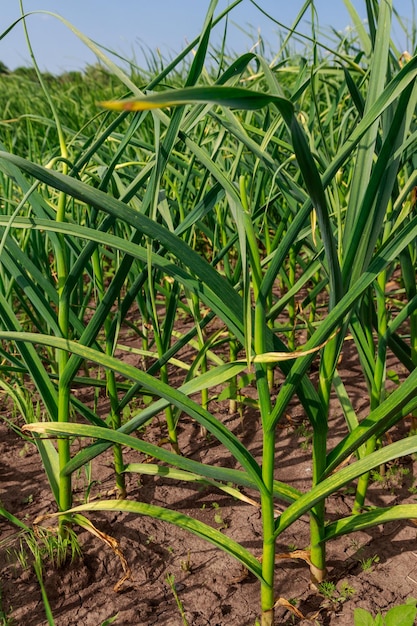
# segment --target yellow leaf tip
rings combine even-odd
[[[97,105],[101,107],[106,109],[119,111],[124,109],[124,103],[121,101],[113,101],[109,100],[111,101],[101,101],[97,102]]]

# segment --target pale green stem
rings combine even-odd
[[[273,620],[273,609],[275,601],[274,589],[275,567],[275,541],[274,534],[275,530],[273,488],[275,452],[275,429],[268,429],[264,428],[263,437],[263,450],[262,473],[263,481],[265,485],[265,491],[261,495],[262,524],[263,528],[262,574],[264,580],[261,584],[261,594],[262,624],[268,624],[272,613]],[[265,387],[268,388],[266,383]]]
[[[410,245],[400,256],[401,262],[401,268],[404,285],[408,300],[411,301],[415,296],[417,292],[415,266],[415,254]],[[411,359],[414,365],[417,367],[417,311],[413,310],[409,317],[410,333],[410,347]],[[415,434],[417,431],[417,412],[413,411],[411,414],[411,424],[410,428],[411,434]]]
[[[309,315],[309,323],[312,324],[315,322],[317,307],[317,296],[315,296],[315,297],[311,299]],[[315,276],[315,282],[318,283],[320,282],[320,275],[318,271]],[[308,335],[309,339],[311,337],[311,333],[309,329]]]
[[[271,240],[271,236],[268,227],[267,223],[265,223],[264,230],[265,235],[264,238],[264,242],[267,258],[271,253],[272,249]],[[267,374],[268,386],[271,393],[274,387],[275,371],[274,366],[268,366],[267,370]],[[273,303],[272,291],[270,292],[267,297],[266,302],[266,308],[269,312],[271,308]],[[268,325],[273,332],[274,322],[273,318],[268,320]]]
[[[374,379],[372,382],[371,399],[370,406],[371,411],[376,409],[384,399],[385,393],[386,353],[386,337],[388,325],[388,319],[385,296],[386,280],[387,274],[384,270],[378,277],[376,283],[376,297],[377,309],[378,331],[378,343],[374,375]],[[355,501],[352,510],[354,514],[360,513],[364,506],[369,483],[370,474],[368,471],[358,479]],[[367,441],[366,448],[366,456],[375,451],[377,443],[377,438],[373,436]]]
[[[238,384],[238,380],[236,376],[231,378],[229,385],[230,392],[229,409],[229,414],[234,414],[237,409],[237,400]],[[230,361],[233,362],[237,360],[238,356],[238,348],[237,341],[232,337],[230,341],[230,347],[229,351],[230,357]]]
[[[116,430],[122,426],[120,412],[118,406],[119,405],[116,380],[114,371],[106,369],[106,379],[107,393],[109,397],[111,410],[110,417],[110,422],[113,429]],[[126,498],[126,484],[124,470],[125,468],[123,458],[122,447],[118,444],[113,445],[113,454],[116,488],[118,493],[118,497],[122,499]],[[92,261],[94,273],[99,299],[102,300],[105,294],[105,288],[102,267],[100,263],[98,248],[93,252]],[[111,335],[111,329],[112,323],[109,315],[107,317],[104,323],[104,330],[106,341],[106,355],[113,356],[113,343]]]
[[[58,244],[55,250],[57,273],[58,307],[58,320],[61,333],[64,338],[69,338],[69,297],[64,288],[68,273],[67,262],[67,250],[63,235],[58,235]],[[69,438],[60,438],[58,442],[58,450],[60,474],[59,483],[59,510],[66,510],[72,507],[72,478],[70,474],[64,475],[62,470],[71,459]],[[70,416],[70,386],[62,383],[62,377],[65,371],[69,356],[67,350],[57,350],[58,376],[58,422],[68,423]],[[66,198],[66,193],[59,192],[56,221],[65,222]],[[65,534],[65,527],[67,523],[60,517],[59,522],[60,532]],[[61,144],[63,156],[67,157],[66,144]],[[63,173],[67,174],[67,164],[63,163]]]
[[[273,494],[275,461],[275,428],[270,426],[271,404],[270,391],[268,383],[267,366],[258,364],[256,368],[256,377],[263,432],[262,471],[262,477],[265,488],[261,493],[261,502],[263,537],[262,566],[261,598],[262,624],[268,626],[274,622],[274,606],[275,600],[274,591],[275,569],[275,535],[274,500]],[[254,339],[255,353],[259,354],[265,351],[263,327],[266,325],[265,312],[262,302],[258,302],[255,309],[255,332]]]
[[[111,425],[114,430],[118,430],[122,425],[120,413],[118,406],[119,402],[118,399],[116,379],[113,371],[106,370],[106,379],[107,391],[109,396],[111,409]],[[126,496],[126,486],[124,470],[125,468],[123,457],[122,448],[118,443],[113,446],[114,463],[116,487],[119,499],[124,499]],[[106,342],[106,354],[111,355],[113,351],[109,342]]]
[[[68,298],[63,295],[65,282],[67,275],[67,268],[65,242],[62,237],[59,237],[60,245],[55,250],[57,266],[58,294],[59,299],[58,304],[58,321],[63,338],[69,338],[69,305]],[[60,510],[66,510],[72,507],[72,483],[70,474],[64,475],[62,471],[70,460],[70,443],[68,437],[58,439],[58,450],[60,474],[59,483],[59,506]],[[69,421],[70,411],[70,390],[69,385],[62,383],[62,376],[66,368],[68,360],[68,352],[64,350],[57,350],[56,352],[58,367],[58,422],[65,423]],[[64,193],[60,193],[58,203],[57,222],[64,221],[66,197]],[[64,532],[65,522],[60,520],[60,526],[61,532]]]
[[[310,569],[312,586],[316,587],[326,576],[326,544],[324,540],[325,532],[325,500],[323,500],[312,508],[312,514],[310,517],[310,556],[311,564]],[[313,445],[312,461],[313,465],[313,487],[319,483],[325,470],[326,462],[327,428],[314,430],[312,445]]]
[[[154,276],[151,259],[149,257],[148,264],[148,286],[152,312],[152,322],[155,342],[157,349],[158,357],[162,357],[164,353],[161,331],[158,318],[154,285]],[[168,432],[168,439],[172,449],[175,453],[180,454],[178,443],[176,423],[171,404],[165,410],[166,423]],[[163,383],[169,384],[168,369],[166,364],[160,367],[160,378]],[[151,244],[148,244],[148,253],[150,254],[152,249]]]
[[[165,416],[168,433],[168,438],[171,448],[175,453],[180,454],[178,443],[176,424],[171,404],[165,410]],[[158,355],[161,359],[164,353],[161,338],[159,324],[157,318],[154,318],[154,337]],[[162,382],[168,385],[169,383],[168,370],[166,364],[160,367],[160,378]]]
[[[64,288],[67,277],[67,252],[64,237],[58,235],[58,244],[55,250],[57,274],[58,309],[58,322],[62,337],[69,338],[69,299],[64,294]],[[38,78],[51,109],[56,125],[62,161],[62,173],[67,175],[68,169],[67,161],[68,153],[62,126],[53,101],[49,93],[35,58],[26,26],[26,20],[22,19],[27,44]],[[58,505],[61,511],[72,507],[72,483],[70,475],[64,476],[61,471],[70,459],[70,444],[68,438],[58,439],[58,450],[60,474],[59,483],[59,500]],[[61,384],[61,379],[69,357],[65,350],[57,350],[56,355],[58,366],[58,422],[69,422],[70,404],[70,389],[68,385]],[[58,198],[56,222],[64,222],[66,218],[66,193],[60,192]],[[60,532],[65,534],[65,522],[60,519],[59,524]],[[21,14],[24,15],[23,1],[20,0],[20,6]]]
[[[296,346],[295,343],[296,310],[295,297],[292,297],[288,304],[289,318],[291,329],[288,341],[288,347],[290,351],[294,351]],[[296,256],[294,248],[291,248],[289,252],[289,265],[288,276],[290,288],[294,285],[296,277]]]
[[[201,323],[202,319],[199,304],[198,298],[196,294],[192,293],[191,295],[192,311],[196,326],[197,330],[198,338],[198,347],[200,351],[204,350],[205,344],[205,335],[204,331],[201,327]],[[206,410],[208,409],[209,397],[208,388],[204,388],[201,392],[201,406]],[[201,374],[207,373],[207,356],[205,352],[201,359],[201,363],[200,368]]]
[[[180,454],[180,451],[178,443],[176,423],[171,404],[165,410],[165,416],[167,425],[168,435],[168,439],[173,452]],[[167,365],[163,365],[160,370],[160,377],[162,382],[168,385],[169,384],[168,373]],[[163,350],[158,349],[158,355],[162,357]],[[160,344],[160,341],[156,339],[156,345]]]
[[[328,430],[328,415],[333,377],[339,352],[337,338],[333,338],[324,348],[320,365],[320,369],[318,390],[324,413],[319,423],[314,426],[312,444],[312,487],[316,486],[322,479],[326,469],[327,438]],[[326,573],[326,545],[324,541],[325,517],[325,499],[312,508],[312,514],[310,518],[310,537],[311,583],[315,587],[324,580]]]
[[[274,499],[273,495],[275,464],[275,428],[271,426],[270,418],[272,409],[270,392],[268,381],[267,365],[262,364],[256,364],[256,379],[263,433],[262,468],[262,475],[264,488],[261,493],[261,504],[263,537],[261,598],[262,620],[262,626],[271,626],[274,620],[275,541]],[[266,316],[267,302],[258,298],[262,279],[262,270],[259,250],[249,209],[246,188],[245,179],[242,175],[240,179],[240,187],[243,210],[244,225],[247,238],[252,278],[252,285],[255,302],[254,336],[253,341],[254,351],[257,355],[266,352],[265,338]],[[250,297],[249,291],[246,295]],[[246,307],[250,303],[245,303]]]

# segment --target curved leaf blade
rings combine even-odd
[[[263,582],[261,562],[248,551],[239,544],[219,531],[198,520],[197,520],[173,510],[153,505],[125,500],[102,500],[104,501],[95,502],[78,506],[67,511],[63,514],[67,515],[71,513],[76,513],[84,511],[117,511],[147,516],[167,522],[186,530],[207,541],[236,559],[262,582]]]

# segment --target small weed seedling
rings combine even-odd
[[[188,626],[188,622],[186,618],[184,608],[181,600],[178,595],[177,588],[175,582],[174,575],[168,574],[166,578],[166,582],[170,588],[172,592],[174,597],[180,614],[183,622],[184,626]]]
[[[401,487],[404,482],[404,478],[410,474],[410,470],[397,464],[394,464],[389,467],[383,472],[376,470],[371,471],[371,477],[374,482],[379,483],[383,487],[392,489],[396,487]]]
[[[329,580],[328,580],[321,582],[318,587],[319,591],[325,598],[333,600],[335,596],[336,593],[337,595],[337,589],[335,583]]]
[[[70,529],[64,538],[59,534],[55,534],[48,530],[39,527],[34,531],[28,528],[22,535],[19,548],[11,552],[24,570],[33,567],[41,592],[48,625],[53,626],[55,624],[46,591],[44,580],[44,570],[46,564],[54,569],[62,567],[69,559],[72,561],[82,553],[75,532]],[[13,623],[4,619],[0,623],[5,626]]]
[[[362,570],[363,571],[369,571],[372,569],[373,565],[378,563],[380,559],[378,555],[373,556],[366,559],[362,559],[360,562]]]
[[[340,585],[340,598],[341,598],[343,602],[351,598],[356,592],[356,590],[346,581],[342,581]]]
[[[218,525],[219,529],[227,529],[228,527],[228,523],[223,517],[220,511],[220,505],[216,502],[212,502],[212,506],[215,511],[214,518],[215,523]]]
[[[19,549],[13,551],[15,557],[23,569],[27,569],[34,562],[39,564],[42,570],[45,563],[55,569],[62,567],[67,560],[74,561],[75,558],[81,555],[81,550],[76,535],[73,531],[69,530],[66,537],[62,537],[45,529],[37,528],[35,532],[30,532],[24,533],[20,541]]]
[[[180,564],[181,570],[185,572],[186,573],[190,573],[192,569],[191,561],[190,556],[190,550],[188,550],[187,554],[187,558],[180,561]]]
[[[295,429],[295,434],[304,439],[299,443],[300,449],[304,450],[308,450],[310,447],[313,434],[312,430],[309,427],[307,423],[303,422]]]
[[[355,589],[349,585],[348,581],[342,581],[340,585],[340,589],[337,588],[336,584],[331,581],[323,581],[318,587],[320,594],[324,595],[325,601],[321,604],[325,608],[331,608],[336,609],[337,606],[342,604],[355,594]]]

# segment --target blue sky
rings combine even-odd
[[[171,57],[178,52],[200,32],[209,0],[104,0],[23,0],[25,12],[44,10],[60,14],[91,39],[129,59],[135,58],[140,66],[146,64],[140,49],[161,50],[164,57]],[[89,63],[94,63],[96,59],[84,44],[67,28],[54,17],[43,14],[35,14],[28,18],[27,23],[33,47],[41,69],[55,73],[82,68]],[[227,46],[237,54],[249,50],[256,40],[259,30],[272,49],[277,41],[278,27],[262,16],[249,0],[242,0],[241,4],[231,12]],[[0,41],[0,59],[10,69],[31,63],[20,23]],[[329,25],[342,32],[352,22],[342,0],[315,0],[320,26],[323,31],[330,32]],[[277,20],[290,26],[305,0],[258,0],[258,4]],[[1,0],[0,23],[0,34],[20,16],[19,0]],[[394,0],[395,9],[411,24],[415,0]],[[405,49],[407,43],[397,28],[394,32],[394,40],[400,49]],[[361,18],[365,18],[365,0],[352,0]],[[216,15],[231,2],[219,0]],[[309,10],[307,21],[311,19]]]

